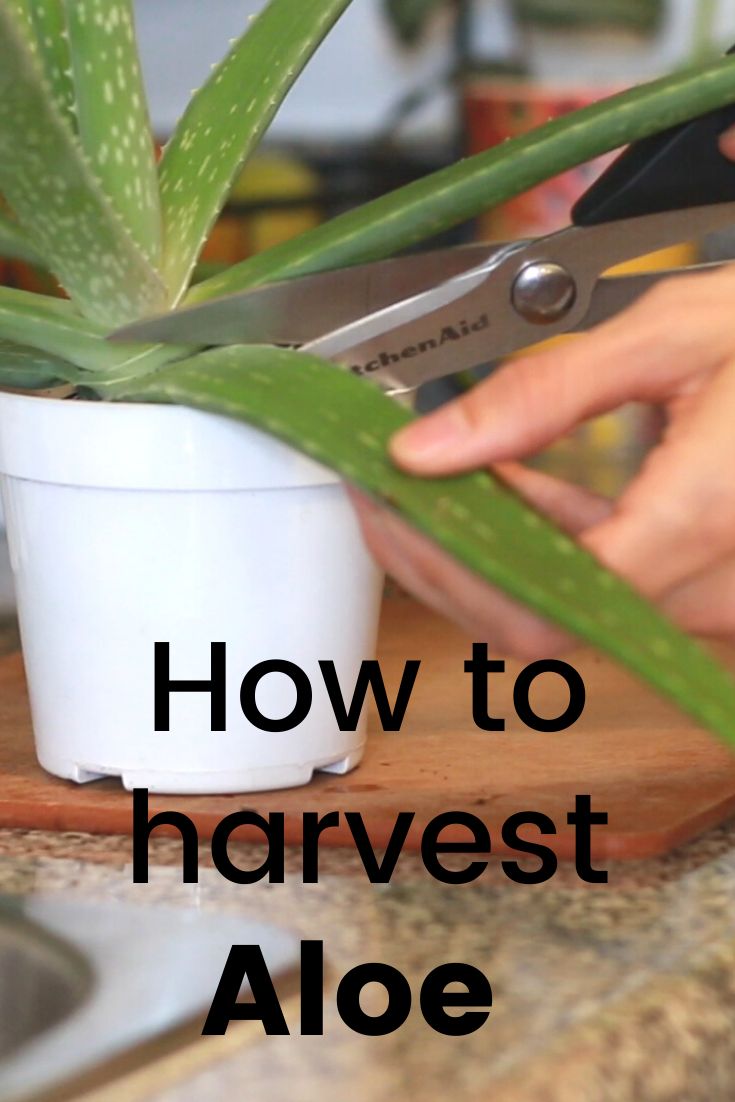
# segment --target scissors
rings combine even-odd
[[[413,391],[424,383],[477,367],[556,335],[584,331],[617,314],[660,280],[718,268],[719,262],[627,275],[605,275],[618,264],[735,225],[735,166],[718,151],[717,137],[735,122],[734,104],[629,146],[571,209],[571,226],[551,235],[512,243],[459,246],[290,279],[183,308],[127,326],[111,336],[115,340],[212,346],[249,343],[293,345],[369,379],[391,396]]]

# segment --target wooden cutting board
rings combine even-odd
[[[492,712],[508,719],[504,733],[484,733],[473,726],[469,678],[462,666],[471,653],[471,642],[452,626],[401,595],[385,600],[379,656],[391,697],[408,658],[423,662],[401,733],[382,733],[374,717],[364,764],[346,778],[319,774],[309,787],[251,795],[187,797],[150,796],[150,811],[178,809],[193,818],[202,838],[208,838],[221,817],[244,808],[285,813],[288,841],[298,844],[303,811],[360,811],[375,847],[387,842],[399,811],[416,812],[407,846],[418,847],[423,826],[440,812],[461,810],[473,813],[489,825],[495,853],[503,852],[499,828],[509,815],[528,810],[545,812],[558,826],[558,837],[542,839],[564,859],[574,856],[573,835],[565,820],[578,794],[591,794],[594,808],[609,812],[609,826],[593,828],[595,858],[635,858],[664,853],[735,813],[735,757],[687,719],[598,655],[582,650],[570,659],[582,675],[588,691],[586,712],[572,730],[557,734],[537,734],[523,727],[512,710],[512,688],[519,665],[509,661],[505,675],[493,675]],[[0,827],[129,834],[131,827],[131,796],[112,778],[81,786],[46,775],[35,762],[21,658],[17,654],[0,662]],[[531,700],[538,714],[557,715],[564,711],[569,695],[558,677],[546,674],[536,682]],[[323,842],[352,845],[347,826],[325,832]],[[246,829],[234,836],[247,839]]]

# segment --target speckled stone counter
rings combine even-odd
[[[364,1039],[350,1032],[338,1019],[328,983],[324,1038],[260,1038],[213,1061],[180,1081],[174,1069],[165,1083],[154,1077],[135,1096],[155,1102],[195,1102],[247,1096],[295,1102],[373,1102],[404,1099],[513,1102],[637,1102],[672,1100],[717,1102],[732,1099],[735,1076],[735,832],[725,827],[666,860],[614,867],[608,888],[581,887],[568,868],[545,888],[514,887],[493,864],[476,885],[451,889],[431,882],[416,857],[403,857],[390,887],[369,886],[356,859],[346,851],[325,852],[321,883],[307,886],[300,881],[298,852],[291,852],[285,885],[238,887],[225,882],[213,869],[202,868],[200,885],[182,886],[177,845],[166,839],[151,842],[151,883],[132,885],[129,839],[34,833],[0,833],[0,892],[71,892],[86,899],[186,906],[270,920],[294,929],[304,938],[323,938],[332,980],[353,965],[377,958],[398,966],[415,986],[434,965],[450,960],[466,961],[482,969],[493,983],[495,1002],[488,1024],[471,1037],[455,1039],[435,1035],[416,1012],[402,1029],[385,1039]],[[257,864],[257,854],[241,846],[234,860]]]
[[[403,855],[391,886],[370,886],[354,852],[324,850],[319,885],[302,884],[298,851],[289,851],[285,884],[235,887],[212,869],[202,848],[200,884],[181,884],[180,846],[168,839],[151,840],[149,885],[132,884],[130,838],[0,831],[0,893],[62,893],[89,900],[175,905],[271,921],[295,930],[304,939],[323,939],[328,966],[324,1038],[256,1036],[188,1064],[184,1054],[167,1062],[164,1074],[151,1063],[118,1096],[129,1102],[198,1102],[241,1097],[289,1102],[440,1102],[670,1102],[732,1102],[735,1092],[735,825],[719,829],[666,859],[611,866],[609,886],[583,886],[568,866],[543,888],[518,887],[507,880],[495,862],[473,886],[449,888],[432,881],[415,855]],[[487,1025],[468,1038],[447,1038],[432,1032],[416,1009],[403,1028],[385,1039],[360,1038],[341,1023],[333,1003],[335,982],[349,967],[371,960],[383,960],[403,970],[415,992],[429,969],[447,961],[463,961],[482,969],[493,985],[494,1005]],[[263,859],[253,847],[233,846],[234,862],[255,867]],[[12,625],[0,624],[0,653],[16,642]],[[111,1087],[98,1096],[112,1099]]]

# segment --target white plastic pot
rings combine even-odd
[[[344,773],[359,763],[365,740],[365,710],[357,730],[340,732],[319,668],[319,659],[334,661],[346,704],[350,703],[361,661],[374,657],[381,579],[364,546],[342,485],[329,472],[258,431],[222,418],[177,407],[85,402],[0,394],[0,471],[38,757],[47,771],[78,782],[119,774],[125,787],[169,793],[226,793],[306,784],[316,769]],[[312,682],[313,702],[307,718],[290,732],[266,733],[246,721],[239,703],[242,678],[255,664],[276,659],[296,663]],[[212,732],[209,693],[171,693],[169,731],[154,731],[154,643],[169,642],[171,680],[210,680],[212,642],[226,642],[227,731]],[[261,715],[278,720],[292,713],[297,693],[292,678],[274,671],[260,679],[255,698]]]

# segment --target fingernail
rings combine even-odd
[[[467,437],[467,424],[455,409],[448,410],[431,415],[412,423],[397,433],[391,440],[390,449],[392,455],[399,463],[411,463],[428,459],[440,459],[453,453],[461,441]]]

